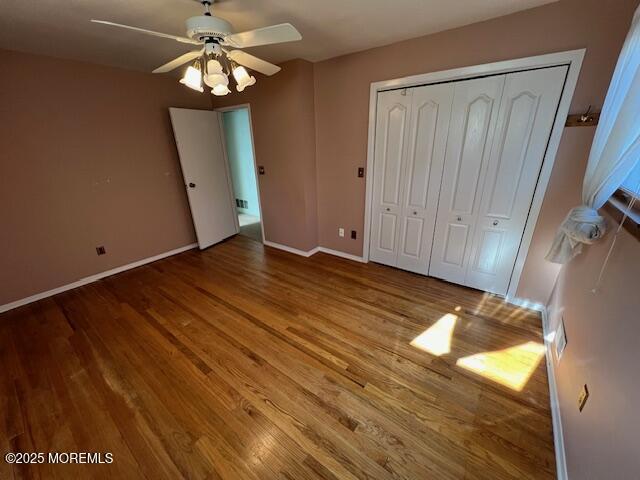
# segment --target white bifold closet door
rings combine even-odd
[[[561,66],[460,82],[456,83],[440,194],[429,274],[446,280],[499,294],[506,294],[526,222],[568,68]]]
[[[370,254],[370,260],[427,275],[429,265],[440,183],[445,153],[446,140],[453,95],[453,85],[443,84],[382,92],[378,94],[375,149]]]

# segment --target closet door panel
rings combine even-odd
[[[463,267],[467,241],[468,237],[469,226],[464,224],[453,224],[451,223],[447,225],[446,237],[444,242],[445,248],[443,258],[443,262],[449,265],[462,268]]]
[[[401,222],[401,201],[403,197],[404,164],[411,112],[411,92],[392,91],[378,93],[374,166],[374,176],[370,246],[370,256],[371,260],[389,265],[395,266],[397,260],[399,229]]]
[[[402,247],[400,251],[400,255],[414,259],[419,260],[422,252],[422,246],[424,234],[424,219],[419,218],[404,217],[404,227],[401,232],[402,244],[401,242]]]
[[[495,129],[505,76],[495,76],[479,79],[462,81],[455,84],[453,105],[447,143],[437,215],[429,272],[433,276],[457,283],[464,283],[470,248],[477,220],[481,193],[479,187],[483,184]]]
[[[478,218],[478,223],[471,249],[471,257],[466,284],[487,291],[499,294],[506,293],[529,211],[566,75],[567,66],[516,73],[507,75],[493,144],[484,183]]]
[[[481,94],[465,105],[465,111],[462,118],[464,125],[457,140],[460,144],[459,148],[460,154],[453,157],[455,164],[451,166],[454,180],[453,188],[450,194],[451,202],[450,211],[456,214],[473,214],[476,195],[483,159],[483,154],[487,140],[491,119],[491,115],[494,110],[494,99],[485,94]]]
[[[378,246],[380,250],[387,252],[394,253],[396,249],[395,248],[397,214],[381,213],[380,216],[379,239]]]
[[[454,88],[452,84],[443,84],[413,88],[411,125],[408,145],[405,178],[405,193],[402,208],[402,227],[400,231],[400,244],[397,263],[398,267],[418,273],[427,274],[432,245],[434,227],[446,146],[446,138],[449,125]]]
[[[408,174],[407,181],[408,185],[407,206],[426,208],[429,185],[429,177],[436,152],[435,147],[437,140],[436,134],[441,132],[437,130],[439,105],[429,98],[423,99],[426,92],[414,92],[414,99],[419,101],[413,106],[414,114],[412,129],[411,146],[408,162]]]

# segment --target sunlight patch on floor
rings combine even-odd
[[[523,344],[497,351],[485,352],[457,359],[456,365],[483,376],[505,386],[517,391],[522,391],[539,364],[544,354],[544,347],[541,343],[531,341]]]
[[[434,355],[439,356],[450,353],[452,336],[458,317],[457,315],[451,314],[446,314],[430,327],[411,341],[411,346],[419,349]]]

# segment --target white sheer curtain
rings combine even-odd
[[[605,220],[597,212],[620,186],[640,160],[640,6],[635,13],[630,30],[624,44],[614,72],[604,104],[590,153],[583,184],[582,205],[572,209],[558,230],[552,246],[546,258],[553,263],[566,263],[582,251],[582,244],[592,244],[605,234]]]

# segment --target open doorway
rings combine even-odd
[[[251,124],[250,111],[249,107],[245,105],[220,110],[222,115],[222,124],[234,195],[236,212],[240,229],[240,234],[262,243],[264,238],[258,185]]]

